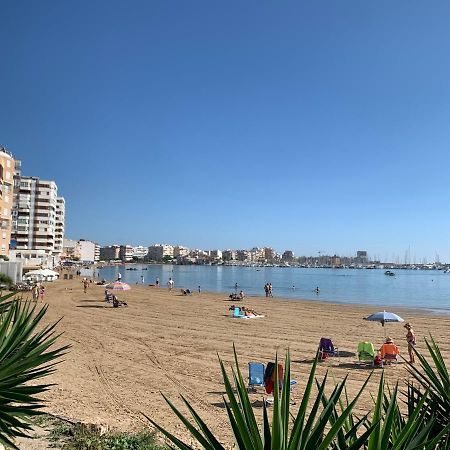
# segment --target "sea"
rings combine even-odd
[[[377,308],[389,310],[393,307],[403,307],[424,309],[441,314],[450,314],[450,273],[436,270],[394,270],[396,276],[386,276],[383,269],[338,269],[316,268],[216,266],[133,264],[122,265],[106,266],[100,269],[95,269],[95,276],[100,279],[115,280],[120,272],[122,281],[131,284],[154,284],[159,277],[161,287],[165,288],[170,277],[175,281],[175,288],[185,288],[197,292],[199,288],[203,291],[222,293],[226,295],[243,290],[246,296],[265,296],[264,285],[272,282],[274,297],[295,300],[305,299],[338,303],[372,305]],[[84,269],[83,275],[92,275],[92,271]],[[317,286],[320,290],[319,295],[315,291]],[[126,270],[132,268],[137,270]]]

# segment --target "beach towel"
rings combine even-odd
[[[264,375],[264,381],[266,392],[267,394],[271,394],[274,392],[275,372],[275,363],[269,362],[266,367]],[[281,389],[283,382],[283,368],[281,364],[278,364],[278,377],[279,389]]]

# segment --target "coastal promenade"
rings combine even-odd
[[[217,354],[229,365],[233,359],[232,343],[235,343],[244,377],[247,377],[247,362],[272,362],[277,351],[282,359],[286,349],[290,348],[292,363],[292,378],[298,381],[294,397],[302,392],[321,336],[332,337],[342,356],[319,363],[318,376],[329,370],[339,381],[349,372],[348,389],[350,396],[355,394],[372,369],[357,365],[355,353],[358,341],[371,340],[377,349],[383,343],[384,331],[380,324],[362,321],[363,317],[378,310],[374,307],[251,297],[241,304],[264,314],[264,318],[252,320],[232,319],[226,294],[205,293],[182,296],[178,288],[170,292],[165,288],[137,286],[119,296],[129,307],[115,308],[104,302],[104,287],[91,284],[84,295],[81,278],[47,283],[46,297],[49,307],[45,320],[50,323],[62,318],[57,330],[64,333],[57,342],[73,346],[57,369],[45,382],[57,383],[46,395],[48,412],[81,421],[100,424],[121,430],[138,429],[148,425],[142,416],[141,411],[179,436],[186,437],[186,432],[160,395],[161,391],[181,407],[179,393],[183,394],[224,442],[232,442],[222,398],[224,393]],[[425,315],[422,311],[398,309],[394,310],[415,327],[419,351],[425,349],[424,337],[431,332],[440,345],[445,358],[450,363],[450,316]],[[368,391],[375,393],[381,370],[377,369],[358,405],[357,412],[367,412],[373,405]],[[403,355],[408,355],[403,324],[387,324],[387,333],[398,344]],[[408,376],[403,361],[384,370],[390,383]],[[262,414],[260,392],[250,396],[258,413]]]

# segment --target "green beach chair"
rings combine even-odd
[[[361,362],[369,362],[373,365],[374,365],[375,353],[373,344],[370,342],[364,341],[366,342],[360,342],[357,347],[358,359]]]

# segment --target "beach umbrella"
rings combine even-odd
[[[381,311],[383,312],[379,312],[369,315],[370,316],[364,318],[364,320],[378,322],[380,322],[383,327],[386,323],[393,322],[403,322],[405,321],[401,317],[394,313],[385,311]],[[386,330],[385,333],[386,335]]]
[[[110,283],[107,285],[105,287],[106,290],[119,291],[126,291],[131,289],[131,287],[126,283],[121,282],[119,281],[115,281],[117,282]]]

